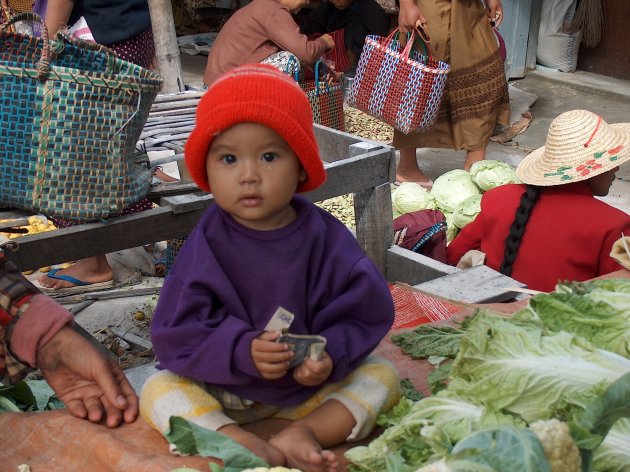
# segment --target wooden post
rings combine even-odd
[[[167,94],[180,92],[185,90],[179,51],[175,29],[171,0],[148,0],[150,13],[159,73],[164,81],[163,87],[161,93]]]

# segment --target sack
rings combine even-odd
[[[0,90],[0,125],[3,131],[0,137],[0,170],[3,176],[3,184],[0,188],[0,205],[77,221],[98,220],[115,214],[144,197],[150,188],[151,177],[147,167],[136,162],[135,146],[162,82],[159,76],[141,67],[118,58],[108,48],[59,35],[50,42],[42,19],[31,12],[13,16],[9,23],[26,19],[38,22],[43,31],[41,38],[0,30]]]
[[[341,83],[329,84],[323,77],[325,73],[320,74],[320,67],[324,67],[322,62],[318,61],[315,65],[315,79],[307,81],[299,82],[309,101],[312,109],[314,122],[318,124],[342,131],[344,130],[343,95],[343,88]],[[295,77],[297,81],[297,73]]]
[[[438,210],[418,210],[418,211],[407,213],[396,218],[393,223],[394,229],[394,243],[397,245],[414,252],[422,254],[444,263],[447,263],[446,254],[446,220],[444,214]]]
[[[398,130],[406,134],[417,131],[426,131],[434,124],[440,104],[450,67],[447,63],[437,60],[431,56],[425,42],[415,29],[403,49],[397,38],[399,30],[395,28],[389,36],[383,37],[367,35],[348,99],[348,105],[359,109],[383,121]],[[420,43],[425,49],[424,54],[412,49],[415,43]]]
[[[571,33],[570,26],[577,8],[577,0],[543,0],[541,7],[540,25],[538,33],[538,43],[536,55],[537,63],[564,72],[573,72],[577,68],[579,48],[582,36],[582,31]]]

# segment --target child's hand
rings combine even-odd
[[[333,367],[333,362],[329,355],[324,350],[322,357],[319,361],[315,361],[309,358],[305,359],[305,361],[294,369],[293,378],[299,383],[306,386],[314,386],[321,385],[329,377]]]
[[[290,360],[293,356],[293,352],[291,351],[286,343],[276,343],[275,340],[280,336],[280,332],[275,332],[265,331],[253,340],[251,346],[251,352],[254,363],[263,378],[272,380],[283,377],[287,372]]]
[[[328,34],[323,34],[321,37],[326,43],[328,45],[328,49],[333,49],[335,44],[333,38]]]

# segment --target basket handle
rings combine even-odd
[[[67,28],[62,28],[58,33],[58,37],[61,37],[65,42],[74,45],[83,49],[87,49],[106,54],[107,56],[107,69],[113,70],[116,59],[118,57],[116,52],[112,49],[97,43],[88,41],[72,36]]]
[[[425,28],[425,25],[418,22],[411,32],[407,34],[406,42],[400,56],[406,57],[410,56],[413,45],[417,42],[421,43],[427,57],[431,56],[428,46],[431,38]],[[391,32],[385,39],[385,44],[391,44],[394,40],[398,40],[398,36],[400,35],[400,28],[394,28]]]
[[[40,59],[38,61],[36,67],[39,80],[45,80],[48,74],[50,67],[50,58],[51,56],[48,31],[42,18],[38,15],[32,12],[25,12],[23,13],[19,13],[10,17],[8,21],[0,27],[0,31],[4,32],[9,26],[20,21],[32,21],[40,24],[41,30],[41,36],[43,43],[43,47]]]

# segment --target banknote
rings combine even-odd
[[[279,331],[284,333],[288,330],[292,323],[295,315],[282,307],[278,307],[265,327],[265,331]]]
[[[300,335],[287,333],[280,336],[277,340],[277,342],[287,343],[294,352],[294,356],[291,361],[289,368],[297,366],[304,362],[307,357],[315,361],[320,360],[325,349],[327,340],[323,336],[315,335]]]

